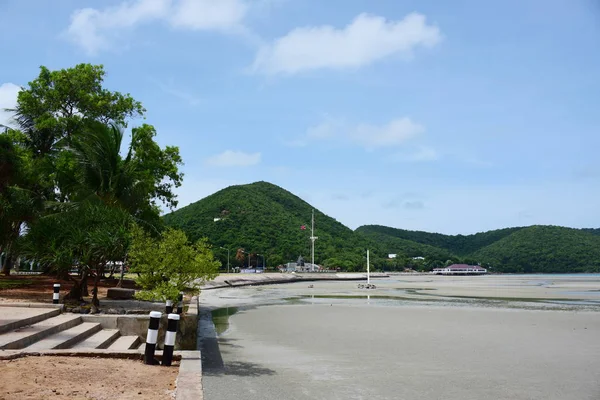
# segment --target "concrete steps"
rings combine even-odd
[[[69,348],[74,344],[79,342],[102,330],[101,323],[84,322],[71,328],[57,333],[36,342],[26,347],[27,350],[35,351],[36,350],[59,349],[65,349]]]
[[[109,350],[119,351],[126,350],[135,349],[138,347],[140,340],[138,336],[120,336],[117,340],[108,347]]]
[[[56,333],[69,329],[82,323],[81,316],[73,315],[64,314],[49,318],[31,325],[0,335],[0,349],[21,349],[31,345],[36,342]]]
[[[2,309],[2,318],[0,321],[0,334],[12,331],[26,326],[31,325],[49,318],[57,316],[61,314],[60,308],[36,309],[13,307],[7,307]]]
[[[114,341],[120,336],[119,329],[103,329],[86,339],[76,344],[71,347],[73,349],[105,349]]]

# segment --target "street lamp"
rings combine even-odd
[[[221,249],[227,250],[227,273],[229,273],[230,269],[230,257],[229,259],[230,250],[231,249],[227,248],[220,246]]]

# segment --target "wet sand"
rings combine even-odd
[[[202,294],[203,305],[210,307],[275,303],[288,303],[242,309],[229,318],[229,324],[206,354],[204,384],[206,399],[457,399],[551,399],[600,400],[600,314],[598,306],[571,306],[550,311],[546,308],[557,303],[524,303],[532,308],[520,307],[522,299],[548,298],[574,300],[595,300],[594,290],[600,289],[600,276],[583,279],[572,277],[490,277],[431,279],[437,277],[402,277],[376,282],[378,288],[370,293],[372,299],[347,297],[365,293],[349,282],[321,282],[311,290],[304,284],[295,284],[207,291]],[[496,300],[484,306],[485,300],[459,302],[445,301],[446,296],[462,296],[472,294],[498,298],[515,297],[515,302]],[[441,302],[433,303],[407,290],[406,286],[440,293]],[[419,298],[411,301],[376,298],[394,292]]]

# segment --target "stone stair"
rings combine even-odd
[[[108,347],[109,350],[119,351],[126,350],[135,349],[139,347],[140,340],[138,336],[120,336],[117,340]]]
[[[71,347],[73,349],[105,349],[120,336],[119,329],[103,329],[86,339],[76,344]]]
[[[24,349],[28,351],[37,351],[55,349],[75,349],[79,350],[92,349],[107,349],[117,351],[136,349],[141,346],[139,336],[121,336],[118,329],[103,329],[100,323],[83,321],[80,315],[70,314],[60,314],[60,309],[30,311],[29,314],[18,317],[19,310],[11,309],[7,307],[0,307],[0,350],[17,349]]]
[[[102,330],[102,326],[98,323],[84,322],[69,329],[57,333],[34,343],[26,347],[27,350],[68,349],[74,344],[85,339],[95,333]]]

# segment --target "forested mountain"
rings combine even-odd
[[[372,265],[376,268],[388,270],[401,270],[406,267],[425,270],[455,262],[478,263],[491,267],[493,272],[600,272],[600,229],[575,229],[552,226],[515,227],[468,235],[448,235],[399,229],[376,225],[361,226],[355,232],[334,219],[315,209],[315,235],[319,238],[315,243],[315,261],[322,265],[350,271],[364,269],[366,264],[365,250],[370,248]],[[165,224],[183,229],[192,241],[206,236],[225,266],[228,253],[218,247],[230,248],[230,265],[239,266],[242,262],[235,259],[236,249],[241,248],[254,255],[250,258],[251,265],[262,265],[263,257],[255,254],[265,255],[267,266],[274,266],[294,260],[301,254],[308,262],[310,258],[310,223],[312,206],[293,194],[275,185],[264,182],[229,187],[163,217]],[[386,260],[389,253],[399,254],[395,260]],[[242,263],[248,266],[247,257]]]
[[[410,231],[376,225],[358,227],[357,232],[384,245],[384,250],[394,252],[406,247],[406,243],[418,243],[425,247],[420,249],[426,259],[425,270],[439,265],[445,258],[443,254],[435,253],[432,248],[446,250],[450,261],[455,262],[479,263],[488,267],[494,272],[533,273],[600,272],[600,236],[597,229],[576,229],[553,226],[537,226],[509,228],[468,235],[446,235],[416,231]]]
[[[265,254],[269,266],[297,260],[298,256],[302,255],[306,261],[310,261],[310,230],[312,206],[293,194],[275,185],[265,182],[258,182],[251,184],[228,187],[192,204],[164,216],[165,224],[183,229],[192,240],[207,236],[215,248],[215,253],[219,254],[219,246],[230,248],[230,260],[233,266],[238,264],[234,257],[237,248],[242,248],[251,253]],[[350,270],[363,267],[366,247],[376,248],[368,239],[354,232],[334,219],[315,209],[315,234],[318,238],[315,242],[315,262],[323,265],[339,267]],[[257,257],[253,256],[250,263],[255,266]],[[225,251],[221,250],[220,258],[225,262],[224,255]],[[263,257],[258,257],[261,266]]]
[[[475,252],[470,256],[483,263],[495,266],[501,272],[529,273],[533,272],[552,273],[583,272],[600,272],[600,237],[582,230],[553,226],[532,226],[523,228],[500,240]]]
[[[453,254],[445,248],[437,247],[427,244],[401,238],[387,234],[382,231],[375,230],[371,231],[365,230],[359,228],[355,233],[378,244],[386,254],[399,254],[402,256],[410,258],[417,257],[423,257],[435,260],[445,261],[451,258]],[[386,228],[390,230],[395,228]]]
[[[471,235],[448,235],[418,231],[413,231],[400,229],[377,225],[365,225],[357,228],[357,232],[361,232],[373,237],[381,234],[415,242],[440,248],[445,249],[451,253],[460,256],[468,255],[507,236],[521,229],[520,227],[502,229],[479,233]]]

